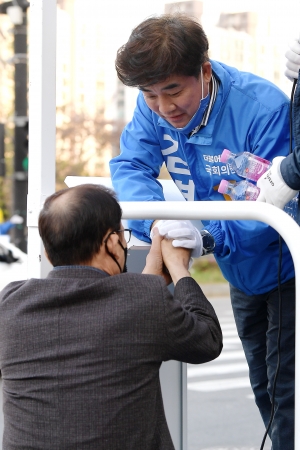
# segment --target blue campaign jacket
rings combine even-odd
[[[113,185],[120,201],[164,201],[162,188],[157,178],[164,161],[172,178],[187,201],[201,201],[225,200],[224,196],[216,191],[221,179],[242,180],[229,165],[220,162],[220,156],[225,147],[236,153],[248,151],[270,160],[279,155],[287,155],[289,150],[289,100],[275,85],[253,74],[242,72],[218,62],[211,61],[213,72],[220,83],[216,100],[209,118],[208,124],[190,138],[178,129],[173,127],[148,108],[140,91],[132,120],[125,128],[121,137],[121,154],[110,161]],[[225,278],[236,287],[249,295],[264,293],[276,287],[279,249],[277,232],[266,224],[255,221],[219,221],[204,222],[206,228],[214,237],[216,242],[215,257]],[[149,234],[152,220],[130,221],[130,226],[138,238],[150,242]],[[284,242],[281,282],[285,282],[294,276],[293,263],[288,249]]]

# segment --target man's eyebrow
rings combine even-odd
[[[164,90],[170,90],[178,87],[181,85],[178,83],[172,83],[168,85],[161,89]]]
[[[162,88],[162,91],[166,90],[170,90],[181,86],[180,85],[179,83],[172,83]],[[144,92],[151,92],[151,89],[148,89],[144,87],[140,87],[140,90]]]

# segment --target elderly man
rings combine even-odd
[[[99,450],[136,449],[163,450],[174,449],[165,418],[159,379],[159,369],[162,362],[173,359],[197,364],[212,360],[220,354],[222,347],[222,335],[215,311],[187,270],[191,251],[184,249],[175,249],[170,242],[156,233],[142,274],[126,273],[127,244],[132,230],[125,230],[121,223],[121,209],[113,193],[106,188],[94,185],[82,185],[55,193],[46,200],[39,217],[39,230],[48,258],[54,267],[46,279],[34,279],[10,283],[0,294],[0,367],[3,379],[4,417],[4,434],[3,449],[8,450],[25,448],[49,450],[80,449]],[[166,284],[172,279],[175,285],[174,297],[169,291]]]

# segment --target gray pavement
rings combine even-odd
[[[206,284],[201,284],[201,287],[204,293],[209,300],[210,300],[214,298],[222,298],[224,297],[229,298],[229,284],[227,283],[214,283],[208,284],[210,283],[204,283]]]
[[[259,450],[265,431],[259,412],[255,404],[249,381],[247,364],[236,329],[229,297],[228,285],[214,287],[203,285],[203,290],[213,305],[219,318],[223,332],[224,342],[224,348],[219,358],[209,363],[201,365],[188,365],[188,450]],[[270,450],[271,446],[268,437],[263,450]],[[228,294],[222,296],[215,296],[222,290]]]

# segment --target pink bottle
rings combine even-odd
[[[225,194],[229,195],[232,200],[249,201],[255,201],[259,194],[260,190],[257,186],[252,183],[247,181],[248,180],[243,180],[239,182],[232,182],[225,180],[221,180],[218,190],[219,193]]]
[[[243,180],[238,182],[225,180],[221,180],[218,190],[219,193],[223,194],[227,194],[232,200],[239,201],[255,201],[260,193],[260,189],[255,185],[247,180]],[[298,193],[294,198],[287,203],[283,209],[286,213],[296,220],[298,208]]]
[[[271,167],[272,163],[249,152],[243,152],[236,154],[225,148],[221,155],[221,162],[230,164],[233,170],[240,176],[249,180],[256,181]]]

